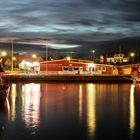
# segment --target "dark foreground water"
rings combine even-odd
[[[29,84],[21,83],[11,84],[11,92],[9,95],[8,100],[4,103],[0,103],[0,140],[30,140],[28,139],[37,140],[129,140],[133,139],[140,140],[140,86],[127,83],[116,84],[118,83],[110,84],[104,84],[98,83],[94,84],[90,83],[82,83],[84,84],[76,83],[27,83]]]

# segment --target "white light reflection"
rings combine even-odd
[[[129,109],[130,113],[129,116],[130,114],[129,119],[130,133],[131,134],[135,133],[134,132],[135,126],[135,103],[134,94],[135,90],[134,92],[135,88],[135,86],[136,85],[132,84],[130,90],[130,98],[129,107],[130,111]]]
[[[22,87],[22,95],[24,96],[23,99],[23,104],[24,102],[23,106],[22,111],[23,109],[23,120],[24,120],[27,127],[31,128],[36,129],[37,127],[40,123],[40,84],[36,84],[32,83],[31,84],[27,84]]]
[[[93,84],[88,84],[87,87],[88,85],[87,94],[87,120],[88,130],[89,136],[92,136],[90,137],[94,136],[95,131],[96,127],[96,94],[95,85]]]
[[[16,113],[16,98],[17,94],[16,89],[16,84],[12,84],[11,87],[11,120],[14,121],[15,121]]]
[[[83,98],[82,93],[83,95],[82,91],[83,93],[82,89],[82,85],[80,85],[79,88],[79,117],[81,121],[82,117],[82,112],[83,114],[82,109]]]

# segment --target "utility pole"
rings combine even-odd
[[[12,39],[12,44],[11,57],[11,71],[13,71],[13,52],[14,50],[13,41]]]
[[[136,63],[140,62],[139,61],[139,43],[136,37]]]
[[[121,45],[119,48],[119,54],[121,54]]]
[[[46,73],[47,71],[47,64],[48,56],[48,52],[47,41],[45,46],[46,48]]]
[[[121,46],[119,46],[119,54],[120,60],[119,60],[121,65],[122,61],[122,59],[121,61],[122,57],[120,54],[121,54]]]

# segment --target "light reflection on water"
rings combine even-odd
[[[81,122],[82,120],[82,116],[83,112],[82,108],[83,100],[82,102],[83,98],[83,94],[82,85],[80,85],[79,88],[79,118]]]
[[[10,108],[11,112],[11,120],[14,121],[15,121],[16,113],[16,99],[17,93],[16,88],[16,84],[12,84],[11,87],[11,98],[10,96],[11,102],[11,110]]]
[[[134,97],[135,89],[135,85],[132,84],[130,88],[130,105],[129,103],[130,109],[129,107],[130,115],[129,120],[130,122],[129,121],[130,129],[130,134],[133,135],[135,130],[135,101]]]
[[[26,126],[32,128],[36,129],[36,127],[40,125],[40,84],[36,84],[32,83],[30,84],[26,84],[22,86],[22,99],[23,103],[22,108],[23,106],[22,111],[22,117],[25,122]]]
[[[95,132],[96,126],[96,91],[95,84],[87,84],[87,120],[88,132],[90,137],[93,137]]]
[[[112,139],[131,139],[136,137],[136,129],[140,128],[140,126],[136,128],[137,123],[136,118],[137,111],[139,110],[140,96],[139,94],[140,88],[130,84],[102,84],[84,83],[80,84],[76,83],[31,83],[25,84],[23,83],[11,84],[11,92],[9,96],[9,101],[7,102],[10,106],[7,120],[8,124],[6,122],[7,128],[4,132],[5,137],[10,140],[15,135],[18,139],[21,138],[21,140],[30,138],[34,139],[35,138],[40,139],[44,138],[53,139],[72,139],[76,138],[77,140],[88,139],[105,139],[109,137]],[[137,102],[135,102],[135,96],[137,96]],[[0,128],[0,133],[3,132]],[[18,129],[18,133],[14,133],[17,131]]]

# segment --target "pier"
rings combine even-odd
[[[36,82],[40,81],[53,82],[58,82],[56,81],[65,82],[132,82],[133,80],[131,75],[116,75],[108,74],[96,75],[98,74],[94,75],[76,75],[60,74],[62,75],[58,74],[54,74],[38,73],[3,73],[1,76],[2,78],[12,82],[17,81],[31,81]]]

